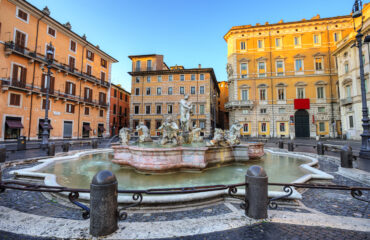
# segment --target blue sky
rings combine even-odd
[[[46,6],[50,9],[52,17],[62,23],[69,21],[72,25],[72,30],[81,35],[85,33],[89,41],[99,45],[101,49],[117,59],[119,63],[114,64],[112,70],[112,82],[121,84],[127,90],[131,90],[130,76],[126,73],[131,70],[131,61],[126,56],[130,55],[149,54],[155,53],[164,55],[164,60],[169,66],[182,65],[186,68],[195,68],[200,64],[204,67],[213,67],[218,81],[227,80],[225,68],[227,61],[227,45],[223,38],[224,34],[233,26],[268,22],[275,23],[282,19],[286,22],[300,20],[304,18],[308,19],[320,13],[321,17],[329,17],[349,14],[354,1],[350,0],[261,0],[252,1],[248,0],[235,1],[231,0],[174,0],[170,1],[158,0],[64,0],[30,0],[28,1],[40,9]]]

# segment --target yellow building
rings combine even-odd
[[[336,47],[336,43],[352,29],[351,16],[343,16],[327,18],[322,18],[318,15],[311,19],[284,23],[283,19],[274,25],[267,22],[263,25],[258,24],[254,26],[248,25],[232,27],[224,36],[228,50],[228,62],[227,66],[229,89],[229,102],[224,106],[230,113],[230,122],[237,120],[244,124],[241,134],[250,136],[289,137],[307,137],[337,135],[336,129],[340,129],[340,119],[337,90],[337,71],[335,59],[331,54]]]
[[[50,16],[50,11],[46,8],[41,11],[26,1],[12,0],[0,1],[0,78],[1,82],[0,103],[0,141],[15,139],[22,135],[30,139],[40,139],[45,114],[46,102],[45,98],[47,78],[45,74],[47,71],[46,46],[51,42],[54,47],[54,62],[51,67],[49,114],[50,127],[48,131],[51,139],[90,137],[101,137],[110,133],[105,131],[109,117],[109,93],[112,63],[118,61],[88,41],[85,36],[80,36],[72,31],[70,23],[62,24]]]

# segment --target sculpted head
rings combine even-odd
[[[189,99],[189,95],[186,94],[184,97],[185,100],[188,100]]]

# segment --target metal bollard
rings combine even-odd
[[[284,148],[284,142],[281,140],[279,140],[278,145],[279,148],[282,149]]]
[[[108,235],[114,232],[119,228],[117,223],[118,219],[117,209],[118,205],[117,201],[118,193],[117,195],[118,184],[115,175],[111,172],[107,170],[104,170],[99,172],[94,176],[90,186],[90,234],[95,237]]]
[[[248,217],[256,219],[262,219],[267,218],[268,196],[268,178],[263,168],[257,165],[253,165],[247,170],[246,177],[246,198],[245,196],[247,202],[246,206],[245,213]]]
[[[55,156],[55,143],[49,143],[47,151],[48,156]]]
[[[324,155],[325,151],[324,148],[324,144],[322,142],[318,142],[317,145],[317,154],[320,155]]]
[[[97,149],[98,147],[98,142],[95,138],[94,140],[92,140],[91,144],[93,149]]]
[[[353,159],[352,148],[350,146],[346,145],[341,148],[340,156],[341,162],[341,167],[346,168],[353,168]]]
[[[294,143],[293,142],[289,142],[288,145],[288,151],[294,151]]]
[[[62,145],[63,152],[68,152],[70,147],[70,143],[68,142],[64,142]]]
[[[7,161],[6,160],[6,149],[5,145],[0,145],[0,163],[3,162]]]

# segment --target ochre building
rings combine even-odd
[[[228,82],[226,81],[221,81],[223,82],[218,82],[218,87],[219,85],[220,92],[218,100],[219,122],[219,127],[223,129],[229,129],[229,111],[228,113],[225,109],[225,103],[227,103],[229,98],[228,96],[229,96]]]
[[[128,92],[123,88],[122,88],[120,84],[111,84],[110,99],[110,132],[111,136],[117,135],[118,134],[120,129],[124,127],[128,128],[129,126],[130,106],[130,95],[132,95]]]
[[[347,35],[353,26],[351,16],[342,16],[326,18],[322,18],[318,15],[308,20],[304,19],[300,21],[286,23],[282,20],[274,24],[269,23],[252,25],[236,26],[231,28],[224,37],[228,50],[227,65],[229,89],[229,102],[224,105],[229,112],[230,122],[237,120],[243,123],[242,135],[260,137],[295,137],[336,136],[341,133],[340,128],[340,116],[338,100],[338,82],[336,61],[332,54],[341,38]]]
[[[85,36],[80,36],[71,30],[71,23],[61,24],[50,16],[50,11],[46,8],[41,11],[26,1],[4,0],[0,2],[0,74],[1,83],[0,102],[0,140],[14,139],[24,135],[29,139],[39,139],[41,135],[46,106],[45,96],[47,84],[46,71],[47,73],[46,47],[50,42],[54,47],[54,62],[51,69],[49,116],[50,122],[49,135],[53,139],[91,137],[100,137],[110,134],[105,131],[109,119],[108,114],[109,110],[108,105],[111,70],[111,66],[116,60],[88,41]]]
[[[128,56],[132,61],[132,72],[128,72],[132,77],[132,81],[130,111],[130,126],[135,129],[139,122],[143,122],[150,130],[151,136],[159,136],[160,132],[157,130],[162,124],[165,118],[170,116],[175,120],[180,118],[179,106],[179,102],[185,95],[189,95],[189,100],[193,105],[192,115],[191,117],[193,126],[202,128],[201,134],[207,137],[212,134],[212,129],[216,128],[218,110],[217,105],[217,100],[219,92],[218,84],[212,68],[202,68],[200,64],[198,68],[187,69],[181,66],[168,67],[163,60],[163,55],[150,54],[152,55],[146,55]]]

